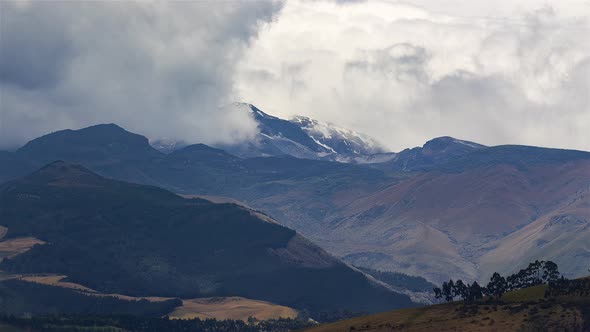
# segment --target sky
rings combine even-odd
[[[552,1],[509,1],[409,0],[404,2],[379,0],[332,0],[153,2],[46,2],[0,1],[0,148],[12,149],[39,135],[66,128],[79,128],[98,123],[114,123],[152,138],[165,138],[210,144],[239,142],[256,136],[257,127],[250,115],[230,105],[236,101],[250,102],[267,113],[287,118],[296,115],[304,115],[368,134],[392,151],[420,145],[431,138],[446,135],[490,145],[521,144],[586,150],[590,149],[590,0]]]

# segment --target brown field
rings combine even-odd
[[[67,277],[64,275],[38,275],[36,276],[23,276],[18,279],[30,282],[37,283],[54,286],[65,288],[73,289],[85,292],[86,293],[97,293],[94,290],[82,285],[70,282],[61,281]]]
[[[40,240],[33,237],[23,237],[19,238],[15,238],[7,240],[0,241],[0,261],[4,258],[11,258],[18,255],[23,253],[31,249],[35,245],[40,244],[44,244],[45,242]],[[0,239],[4,234],[0,234]]]
[[[297,311],[291,308],[274,304],[267,302],[254,300],[238,297],[214,297],[212,298],[200,298],[187,300],[183,300],[183,306],[177,308],[168,316],[173,319],[210,318],[223,319],[246,320],[250,317],[255,317],[260,320],[264,320],[282,317],[283,318],[295,318],[297,315]]]
[[[223,319],[246,320],[251,316],[261,320],[284,318],[295,318],[298,314],[296,310],[291,308],[266,302],[239,297],[213,297],[211,298],[206,298],[184,299],[182,305],[169,314],[170,319],[186,319],[199,318],[204,319],[208,318]],[[20,280],[53,286],[73,289],[90,296],[110,296],[129,301],[138,301],[143,299],[154,302],[163,301],[173,299],[169,297],[136,297],[119,294],[100,293],[83,285],[71,282],[63,281],[66,277],[65,275],[29,275],[25,276],[12,276]]]
[[[109,293],[100,293],[94,290],[83,285],[71,282],[64,281],[62,280],[68,277],[64,275],[35,275],[33,276],[29,275],[20,277],[18,279],[30,282],[38,283],[53,286],[72,289],[77,290],[87,295],[95,296],[110,297],[114,297],[125,300],[130,301],[137,301],[145,299],[152,302],[156,302],[168,300],[173,298],[165,297],[136,297],[119,294]]]
[[[405,309],[361,317],[318,326],[308,330],[309,332],[392,331],[423,332],[430,331],[560,331],[584,331],[585,320],[583,310],[587,310],[590,305],[590,298],[574,297],[567,298],[561,297],[556,300],[548,301],[543,299],[545,286],[537,286],[509,293],[502,299],[502,303],[489,303],[483,302],[472,305],[465,305],[461,302],[435,305],[425,307]]]

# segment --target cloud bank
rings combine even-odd
[[[219,107],[235,101],[234,84],[235,65],[262,25],[272,21],[283,4],[273,1],[237,2],[20,2],[1,1],[0,7],[0,148],[14,147],[41,134],[65,128],[78,128],[98,123],[114,122],[134,131],[150,136],[210,143],[227,143],[249,137],[256,133],[256,125],[247,113]]]
[[[574,1],[550,7],[536,1],[524,1],[515,6],[512,1],[476,2],[416,0],[414,4],[385,1],[314,1],[292,0],[287,3],[276,23],[263,30],[239,66],[238,85],[241,97],[272,113],[286,116],[301,114],[333,122],[370,134],[394,151],[421,144],[432,137],[449,135],[490,145],[512,143],[590,150],[590,25],[590,3]]]
[[[432,137],[447,135],[491,145],[513,143],[590,150],[590,38],[590,2],[577,0],[544,5],[544,0],[509,1],[411,0],[400,2],[381,0],[289,0],[285,2],[269,1],[128,2],[52,2],[0,1],[0,149],[13,148],[30,139],[54,130],[113,122],[152,138],[178,139],[190,142],[229,143],[248,139],[257,133],[256,123],[245,112],[229,107],[219,107],[237,101],[251,102],[269,113],[286,117],[298,114],[332,122],[373,136],[393,151],[422,144]]]

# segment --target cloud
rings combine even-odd
[[[239,100],[254,103],[267,112],[284,117],[299,114],[335,123],[372,135],[393,151],[418,145],[435,136],[450,135],[491,145],[514,143],[590,150],[590,38],[590,5],[584,0],[543,5],[543,0],[472,2],[453,0],[362,1],[348,0],[289,0],[285,4],[273,0],[242,2],[68,2],[0,1],[0,148],[11,148],[42,134],[65,128],[77,128],[111,121],[152,138],[166,138],[208,143],[228,143],[252,137],[258,129],[248,113],[229,107],[219,107]]]
[[[515,5],[511,1],[497,0],[492,5],[478,6],[454,0],[440,1],[416,0],[414,4],[386,1],[354,2],[292,0],[284,7],[278,20],[267,29],[263,30],[238,67],[237,86],[241,97],[271,113],[286,116],[300,114],[337,123],[370,134],[394,151],[421,144],[432,137],[448,135],[492,145],[512,143],[590,150],[590,90],[588,66],[590,59],[590,7],[588,3],[554,4],[552,8],[538,1],[528,0]],[[299,70],[285,70],[294,66]]]
[[[234,85],[236,63],[263,26],[275,18],[283,5],[277,1],[232,2],[19,2],[1,1],[0,6],[0,148],[12,147],[44,133],[65,128],[76,128],[103,122],[115,122],[129,129],[153,137],[166,137],[206,143],[226,143],[250,137],[256,133],[256,125],[249,115],[231,108],[219,108],[236,100]]]

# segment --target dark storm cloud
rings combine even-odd
[[[281,3],[273,1],[238,2],[19,2],[2,1],[0,27],[0,147],[10,147],[47,132],[70,127],[77,128],[101,122],[115,122],[129,129],[154,137],[165,137],[204,142],[229,142],[253,135],[256,131],[255,124],[246,113],[219,107],[234,102],[233,76],[235,64],[263,24],[271,21],[281,8]]]

